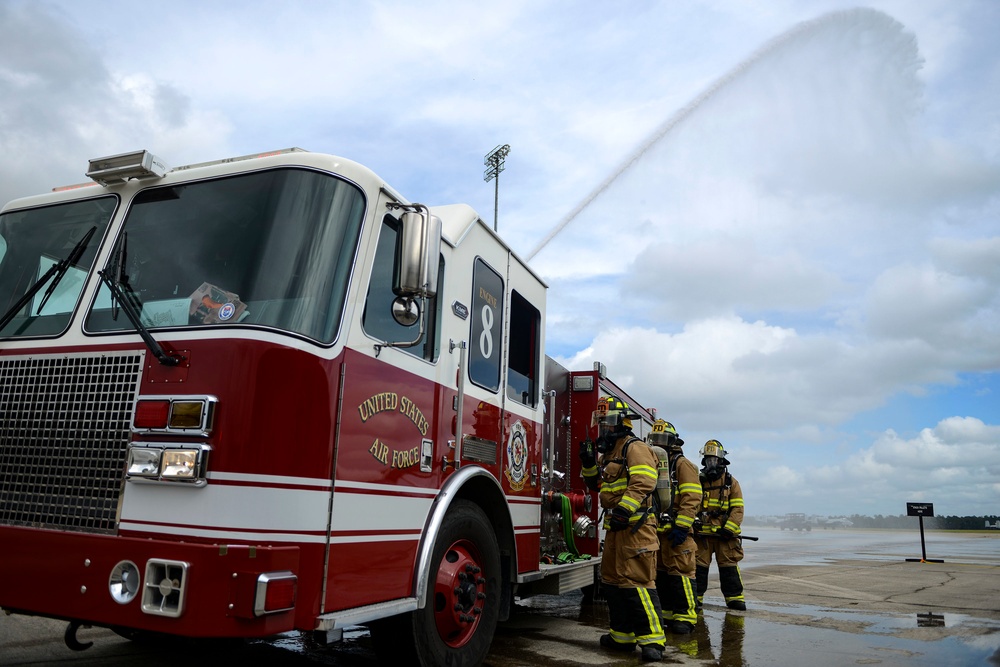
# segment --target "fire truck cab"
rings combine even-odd
[[[415,657],[421,665],[477,665],[487,654],[497,622],[506,618],[516,597],[563,592],[595,583],[601,536],[596,498],[583,486],[575,444],[586,437],[597,398],[615,392],[651,423],[653,417],[608,380],[602,368],[572,373],[544,355],[545,284],[470,207],[412,204],[366,167],[340,157],[292,149],[173,168],[145,150],[89,161],[91,183],[12,201],[0,213],[0,544],[0,608],[112,628],[124,636],[261,637],[298,629],[335,642],[350,625],[369,624],[382,651]]]

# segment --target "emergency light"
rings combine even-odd
[[[105,186],[124,182],[131,178],[163,177],[168,170],[163,161],[145,150],[111,156],[98,158],[90,160],[86,174],[90,178]]]

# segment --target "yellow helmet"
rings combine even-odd
[[[647,436],[647,443],[651,446],[658,446],[668,450],[682,447],[684,442],[678,435],[676,429],[671,423],[661,419],[659,419],[654,422],[651,432]]]
[[[595,411],[592,416],[592,426],[598,426],[600,436],[620,432],[630,431],[632,427],[631,418],[636,415],[631,411],[626,403],[613,396],[599,398]]]

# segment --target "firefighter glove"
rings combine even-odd
[[[620,504],[612,509],[609,515],[609,530],[613,532],[623,530],[629,528],[629,521],[632,513]]]
[[[592,468],[596,466],[596,462],[595,444],[589,439],[579,442],[579,457],[584,468]]]
[[[667,536],[672,546],[677,547],[681,546],[686,540],[688,536],[688,529],[675,525],[670,531]]]
[[[717,533],[720,538],[728,540],[736,537],[733,532],[725,528],[720,528]]]

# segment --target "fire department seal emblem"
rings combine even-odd
[[[507,469],[505,473],[512,491],[519,491],[523,489],[525,482],[528,453],[527,452],[526,431],[521,421],[517,420],[512,426],[506,449],[507,461]]]

